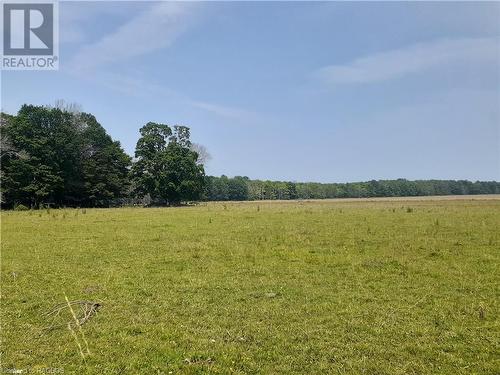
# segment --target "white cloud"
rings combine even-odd
[[[125,95],[135,97],[151,97],[160,96],[164,98],[186,99],[183,96],[172,90],[156,83],[152,83],[142,78],[129,75],[120,74],[109,72],[96,72],[90,77],[86,77],[87,82],[89,80]]]
[[[85,78],[86,81],[91,81],[121,94],[128,96],[140,98],[161,98],[161,100],[175,101],[177,103],[184,105],[188,105],[193,108],[201,110],[221,118],[240,121],[247,120],[254,120],[259,118],[256,113],[239,108],[222,105],[205,101],[193,100],[188,96],[159,84],[153,83],[143,78],[129,75],[118,74],[111,72],[96,72],[90,76]]]
[[[144,78],[142,74],[132,74],[129,68],[127,74],[120,74],[109,69],[97,69],[105,65],[139,56],[161,49],[169,47],[178,37],[193,25],[197,14],[196,10],[201,5],[191,2],[160,2],[153,5],[112,32],[94,43],[81,48],[69,63],[65,65],[67,72],[78,77],[84,77],[86,81],[91,81],[128,96],[159,98],[173,100],[222,118],[233,120],[245,120],[256,118],[256,114],[243,109],[221,105],[204,101],[193,100],[188,96],[159,84],[151,82]],[[77,24],[82,19],[87,19],[74,9],[66,8],[66,24]],[[73,26],[73,30],[68,28],[67,37],[69,43],[83,39],[79,27]],[[98,12],[107,12],[107,8],[98,7],[86,9],[86,15],[92,15]],[[91,74],[87,74],[89,70],[93,70]]]
[[[393,79],[434,67],[459,61],[474,62],[491,62],[498,64],[500,60],[500,38],[478,38],[442,39],[424,43],[420,43],[406,47],[374,54],[358,58],[347,64],[326,66],[318,70],[315,75],[327,83],[368,83]]]
[[[121,19],[125,19],[132,13],[144,8],[143,5],[131,2],[121,6],[117,6],[116,2],[108,1],[77,1],[70,0],[60,2],[59,7],[59,20],[60,24],[59,31],[59,42],[62,44],[81,44],[88,40],[90,36],[89,27],[96,19],[104,19],[108,20],[117,18]]]
[[[102,65],[124,60],[152,52],[169,46],[184,32],[192,25],[194,13],[195,3],[187,2],[161,2],[151,6],[148,10],[141,13],[114,31],[93,44],[85,46],[76,54],[69,65],[72,69],[79,70],[90,69]]]
[[[227,118],[232,119],[240,119],[251,118],[255,116],[255,114],[245,110],[238,108],[223,106],[216,104],[205,102],[195,101],[190,102],[193,106],[214,114],[218,116]]]

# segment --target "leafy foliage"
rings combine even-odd
[[[154,203],[178,204],[183,201],[193,201],[199,199],[203,190],[204,178],[204,166],[198,163],[198,154],[191,149],[190,135],[189,128],[182,126],[174,126],[174,131],[167,125],[150,122],[140,129],[141,137],[137,143],[135,155],[137,159],[132,168],[132,179],[134,187],[134,194],[138,197],[148,196]]]
[[[247,177],[240,177],[230,178],[223,175],[219,177],[207,176],[204,194],[204,199],[208,201],[253,200],[279,200],[304,199],[353,198],[412,196],[451,195],[484,194],[500,194],[500,183],[494,181],[478,182],[445,180],[430,180],[410,181],[403,179],[348,183],[302,183],[273,181],[251,180]]]
[[[94,116],[87,114],[82,114],[82,118],[86,125],[83,135],[85,147],[83,151],[83,166],[86,203],[90,206],[103,206],[114,199],[122,197],[126,195],[129,184],[128,176],[131,159],[122,149],[119,142],[113,141],[109,135],[107,135],[104,129],[96,120]]]
[[[130,159],[121,148],[119,142],[114,142],[92,115],[84,113],[70,112],[59,109],[40,106],[24,105],[16,116],[6,117],[1,126],[2,140],[6,139],[12,152],[2,153],[2,194],[3,204],[9,208],[20,203],[34,208],[42,204],[52,204],[58,206],[70,205],[107,206],[114,199],[124,196],[126,192],[128,168],[130,164]]]

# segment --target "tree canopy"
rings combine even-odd
[[[198,163],[198,154],[191,147],[189,127],[181,126],[174,126],[172,130],[168,125],[149,122],[139,130],[141,135],[137,143],[135,154],[136,160],[132,168],[132,180],[135,196],[141,198],[148,196],[152,202],[159,204],[178,204],[183,201],[192,201],[199,200],[203,191],[203,186],[205,173],[203,165]]]
[[[1,167],[2,175],[2,204],[7,207],[21,204],[31,207],[37,207],[42,204],[51,204],[59,206],[108,206],[113,200],[126,196],[128,185],[128,170],[131,160],[121,147],[119,142],[114,141],[92,115],[85,113],[73,113],[56,108],[28,105],[24,105],[15,117],[2,115],[1,132],[2,143],[5,139],[11,152],[2,153]]]
[[[500,183],[493,181],[482,181],[472,182],[464,180],[424,180],[410,181],[405,179],[389,180],[374,180],[366,182],[340,183],[305,183],[285,181],[254,180],[239,176],[232,178],[223,175],[219,177],[210,176],[206,178],[205,188],[203,198],[208,201],[249,200],[274,200],[307,199],[353,198],[412,196],[449,195],[480,194],[500,194]],[[246,187],[241,186],[243,183]]]

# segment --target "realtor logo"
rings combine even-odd
[[[40,2],[27,2],[7,1],[2,3],[3,39],[2,69],[9,70],[47,70],[58,69],[58,42],[57,3],[48,1]]]

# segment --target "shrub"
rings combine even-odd
[[[14,208],[15,211],[26,211],[30,209],[26,206],[22,204],[17,204],[19,205],[15,205]]]

